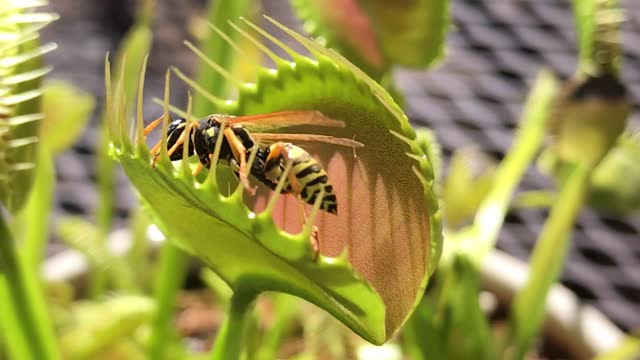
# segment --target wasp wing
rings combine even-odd
[[[261,142],[292,141],[291,142],[305,141],[314,142],[321,142],[336,145],[357,148],[363,147],[365,145],[355,140],[344,138],[340,138],[326,135],[310,134],[296,134],[274,133],[252,133],[252,136],[257,140]]]
[[[227,124],[237,124],[249,126],[259,126],[282,127],[290,126],[307,125],[327,127],[338,127],[343,128],[346,124],[342,121],[332,119],[317,111],[295,111],[285,111],[253,115],[241,116],[225,119]]]

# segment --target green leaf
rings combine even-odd
[[[66,245],[79,251],[85,256],[93,271],[102,271],[106,272],[109,278],[114,285],[116,289],[127,291],[133,291],[135,282],[133,272],[131,268],[121,257],[115,256],[102,240],[98,227],[81,218],[75,217],[66,217],[58,220],[56,232],[60,238]]]
[[[315,37],[327,47],[334,49],[375,79],[380,78],[390,65],[386,63],[381,47],[367,15],[355,0],[333,0],[329,1],[313,0],[295,0],[291,2],[297,14],[303,21],[304,30]]]
[[[339,55],[273,22],[310,51],[313,58],[298,54],[252,24],[248,24],[288,53],[293,61],[286,60],[274,54],[265,47],[260,48],[276,63],[277,69],[258,69],[257,84],[238,84],[238,100],[222,102],[210,97],[219,112],[240,115],[299,109],[317,110],[332,118],[344,121],[346,127],[321,129],[307,125],[285,130],[300,133],[311,132],[357,140],[365,145],[353,154],[353,149],[313,145],[305,146],[328,170],[340,203],[340,216],[322,213],[300,225],[297,212],[286,214],[285,208],[296,209],[295,198],[271,198],[272,192],[262,188],[255,197],[245,199],[240,186],[228,196],[223,195],[229,184],[217,181],[217,168],[213,166],[204,183],[196,182],[186,161],[177,169],[168,160],[165,147],[161,152],[160,161],[155,168],[149,167],[150,153],[141,140],[142,119],[138,119],[138,146],[127,135],[127,125],[121,109],[122,89],[107,97],[114,154],[143,198],[148,202],[166,236],[200,258],[217,273],[237,292],[280,291],[304,298],[326,310],[367,340],[379,344],[390,338],[410,314],[418,301],[438,261],[441,245],[441,229],[437,201],[432,191],[433,173],[426,156],[415,141],[415,135],[404,114],[383,89],[366,75]],[[320,256],[315,260],[309,239],[314,218],[319,230]],[[199,93],[198,84],[178,72]],[[241,30],[242,35],[257,42],[253,37]]]
[[[573,227],[581,208],[584,204],[588,193],[591,170],[578,164],[572,166],[571,172],[567,178],[551,209],[550,214],[537,240],[530,259],[531,267],[530,275],[525,285],[515,296],[511,310],[510,323],[510,339],[515,347],[514,351],[517,356],[523,356],[528,350],[543,321],[545,305],[549,289],[558,279],[566,258],[567,251],[571,241]]]
[[[59,81],[55,81],[45,85],[44,89],[42,109],[44,114],[44,118],[41,129],[41,140],[44,146],[54,155],[63,151],[70,147],[75,141],[84,129],[89,119],[95,105],[95,100],[93,96],[67,83]]]
[[[619,138],[617,143],[594,169],[591,179],[591,189],[589,197],[589,205],[597,209],[620,215],[628,214],[632,212],[640,210],[640,188],[636,185],[640,183],[640,141],[640,136],[626,133]]]
[[[384,54],[385,59],[388,63],[417,68],[430,67],[443,57],[445,50],[445,42],[450,23],[449,0],[400,0],[396,1],[376,0],[360,0],[359,2],[368,14]]]
[[[640,161],[640,137],[627,132],[618,138],[616,145],[609,151],[593,170],[590,182],[590,191],[588,201],[589,206],[597,210],[623,216],[640,210],[640,189],[637,185],[640,181],[640,169],[637,165]],[[538,161],[539,167],[543,172],[553,177],[556,183],[560,186],[564,183],[571,170],[571,163],[560,159],[554,149],[547,149],[540,157]],[[624,174],[623,178],[619,174]]]
[[[118,342],[124,339],[129,339],[140,326],[149,322],[155,309],[154,302],[149,298],[137,296],[119,296],[100,302],[81,302],[74,305],[72,326],[68,329],[63,329],[60,340],[66,359],[92,359],[102,351],[108,350]]]
[[[431,66],[444,55],[445,40],[449,25],[449,0],[405,0],[392,2],[381,0],[332,0],[328,1],[316,0],[296,0],[292,2],[297,14],[304,22],[305,30],[316,37],[325,45],[335,49],[378,81],[382,75],[394,65],[424,68]]]
[[[480,306],[479,300],[480,282],[479,274],[472,261],[464,254],[457,254],[450,263],[439,268],[436,285],[423,300],[410,319],[402,333],[405,340],[403,344],[411,359],[495,359],[495,345],[487,318]]]
[[[476,148],[470,147],[465,147],[455,151],[450,162],[449,171],[443,185],[443,202],[444,216],[447,228],[455,229],[472,220],[483,201],[491,189],[495,179],[496,165],[496,161]]]
[[[42,66],[41,55],[55,49],[55,44],[40,45],[37,31],[48,23],[56,19],[56,15],[45,13],[23,13],[25,6],[18,1],[2,0],[0,5],[0,201],[12,212],[19,210],[25,202],[33,181],[39,134],[39,123],[42,118],[40,108],[41,78],[52,69]]]

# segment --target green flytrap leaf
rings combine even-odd
[[[54,81],[45,85],[45,90],[42,101],[42,107],[45,121],[42,123],[41,132],[42,142],[50,152],[57,154],[69,148],[81,133],[88,121],[95,104],[95,100],[93,96],[67,83],[59,81]]]
[[[451,159],[448,176],[443,183],[442,199],[445,222],[447,228],[456,229],[461,227],[472,220],[481,204],[495,182],[495,160],[486,154],[482,153],[478,148],[466,147],[455,151]]]
[[[403,330],[403,339],[410,359],[496,359],[490,325],[479,303],[480,278],[472,259],[468,258],[465,254],[457,254],[446,267],[445,272],[441,267],[437,283],[423,299]]]
[[[74,306],[69,325],[61,329],[60,343],[66,359],[97,359],[102,352],[114,352],[118,342],[131,339],[137,329],[150,321],[155,310],[155,305],[152,299],[146,297],[129,295],[110,298],[101,302],[80,302]],[[105,356],[104,358],[120,358],[112,357]]]
[[[1,0],[0,5],[0,202],[13,212],[21,208],[25,201],[33,181],[37,152],[39,122],[42,118],[39,106],[41,78],[52,69],[41,64],[42,55],[54,49],[54,44],[39,45],[38,30],[56,18],[54,14],[25,12],[30,6],[20,1],[10,0]]]
[[[370,20],[355,0],[335,0],[329,1],[307,0],[295,0],[291,2],[297,14],[304,22],[304,29],[310,34],[317,37],[319,41],[323,41],[327,47],[333,48],[371,76],[379,76],[390,66],[385,61],[379,42],[373,30]]]
[[[308,125],[269,130],[290,133],[312,133],[344,138],[354,138],[365,146],[357,149],[324,144],[301,143],[327,170],[338,199],[338,216],[312,209],[310,218],[302,224],[299,217],[297,200],[290,196],[276,196],[264,187],[259,188],[256,196],[244,195],[241,186],[226,196],[228,184],[217,180],[219,173],[214,165],[203,182],[195,180],[186,161],[178,168],[169,162],[166,150],[166,132],[163,136],[160,160],[155,168],[150,167],[150,153],[143,141],[141,115],[136,126],[137,146],[129,138],[121,87],[107,99],[113,152],[142,197],[148,202],[161,228],[172,239],[200,258],[228,283],[234,291],[279,291],[302,297],[326,310],[367,340],[377,344],[385,343],[404,322],[418,302],[439,258],[442,238],[438,205],[432,191],[433,173],[427,157],[415,140],[415,135],[404,114],[383,89],[360,70],[339,55],[269,19],[289,36],[308,49],[313,57],[301,56],[251,23],[247,24],[285,51],[292,59],[285,59],[275,55],[245,31],[234,26],[246,38],[254,42],[276,63],[276,69],[257,68],[258,78],[256,84],[242,84],[230,77],[237,86],[238,99],[224,101],[206,93],[200,86],[176,69],[176,74],[214,103],[220,113],[239,115],[260,114],[286,110],[316,110],[331,118],[343,121],[345,128],[322,128]],[[317,226],[320,255],[315,259],[310,242],[313,223]],[[211,65],[225,77],[226,71]],[[111,88],[109,71],[106,84]],[[165,93],[165,113],[168,106]]]
[[[448,0],[406,0],[393,2],[380,0],[293,0],[292,4],[298,16],[303,20],[305,30],[322,41],[329,47],[336,49],[374,78],[389,70],[393,64],[421,68],[431,66],[444,55],[445,40],[449,24]]]
[[[412,67],[424,68],[432,65],[444,55],[445,49],[445,41],[450,22],[449,13],[449,0],[402,0],[396,1],[374,0],[359,0],[358,2],[367,13],[377,36],[385,58],[388,63]]]
[[[640,169],[637,165],[640,161],[640,134],[624,133],[618,140],[617,144],[613,147],[595,168],[591,177],[589,205],[597,209],[607,211],[619,215],[625,215],[640,210],[640,189],[637,185],[640,181]]]

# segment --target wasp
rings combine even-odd
[[[355,140],[316,134],[294,134],[250,132],[246,126],[273,127],[308,125],[326,127],[344,127],[344,122],[329,118],[317,111],[282,111],[273,113],[234,117],[236,116],[215,114],[190,123],[189,130],[185,119],[170,120],[167,131],[167,151],[171,161],[181,160],[183,156],[183,146],[188,142],[188,156],[198,155],[199,163],[194,172],[195,176],[204,168],[210,168],[214,161],[231,166],[246,190],[253,194],[255,190],[248,181],[249,174],[274,191],[280,181],[285,180],[281,193],[293,195],[305,203],[313,205],[321,194],[320,209],[332,214],[337,214],[338,207],[336,195],[327,173],[320,164],[309,152],[289,141],[312,141],[356,148],[364,146]],[[165,120],[162,116],[149,124],[144,130],[145,136]],[[150,150],[153,155],[152,166],[158,161],[161,143],[159,142]],[[218,159],[212,159],[219,136],[223,136],[220,147]],[[256,154],[253,163],[248,165],[248,159],[255,150]],[[291,167],[286,179],[282,179],[289,162]]]

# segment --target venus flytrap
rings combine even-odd
[[[39,123],[42,117],[39,107],[39,100],[41,93],[41,80],[52,68],[41,64],[41,56],[57,48],[55,44],[40,45],[38,38],[38,31],[58,17],[53,14],[28,11],[44,4],[40,2],[27,2],[4,0],[0,3],[0,29],[2,33],[0,40],[0,200],[11,212],[15,212],[24,205],[33,179],[37,151]]]
[[[0,204],[14,216],[24,208],[33,185],[38,154],[40,121],[43,117],[40,107],[41,80],[52,68],[42,65],[42,55],[56,48],[55,44],[40,45],[38,31],[56,19],[57,15],[30,10],[46,4],[47,2],[3,0],[0,4]],[[33,269],[21,250],[4,217],[5,212],[0,209],[0,311],[2,318],[0,322],[6,341],[8,353],[16,359],[55,359],[59,357],[43,294],[39,283],[38,272]]]
[[[276,55],[261,44],[254,36],[234,25],[243,37],[253,41],[276,65],[275,69],[256,68],[258,79],[255,84],[237,84],[238,100],[218,100],[185,75],[177,72],[200,95],[210,99],[217,112],[239,115],[267,113],[284,110],[315,110],[345,123],[345,128],[320,128],[309,126],[269,130],[293,133],[314,133],[355,139],[365,145],[355,151],[326,145],[304,144],[327,169],[339,198],[339,216],[318,212],[319,202],[315,204],[307,221],[301,225],[295,214],[288,214],[286,209],[296,209],[295,199],[260,188],[256,197],[246,195],[240,184],[226,197],[227,183],[222,181],[214,165],[202,181],[196,179],[185,165],[177,168],[169,162],[166,150],[166,120],[163,124],[160,158],[154,169],[150,165],[151,154],[139,135],[137,145],[127,136],[128,122],[119,109],[123,100],[121,89],[112,94],[107,70],[108,104],[113,156],[120,161],[127,175],[151,209],[158,224],[168,238],[202,260],[233,289],[229,317],[217,341],[214,358],[235,359],[240,354],[247,311],[258,294],[265,291],[279,291],[302,297],[327,311],[368,341],[379,345],[389,339],[404,322],[418,301],[438,260],[441,243],[438,205],[432,192],[433,174],[427,157],[415,141],[415,135],[403,113],[384,90],[360,70],[339,55],[269,19],[291,38],[306,47],[313,57],[299,55],[261,29],[245,21],[254,30],[284,50],[290,58],[286,59]],[[319,228],[320,254],[316,259],[309,240],[313,223]],[[204,61],[225,77],[225,71],[210,61]],[[140,134],[142,123],[138,121],[135,134]],[[207,114],[195,113],[192,118],[197,119]],[[165,115],[170,106],[164,99]]]

